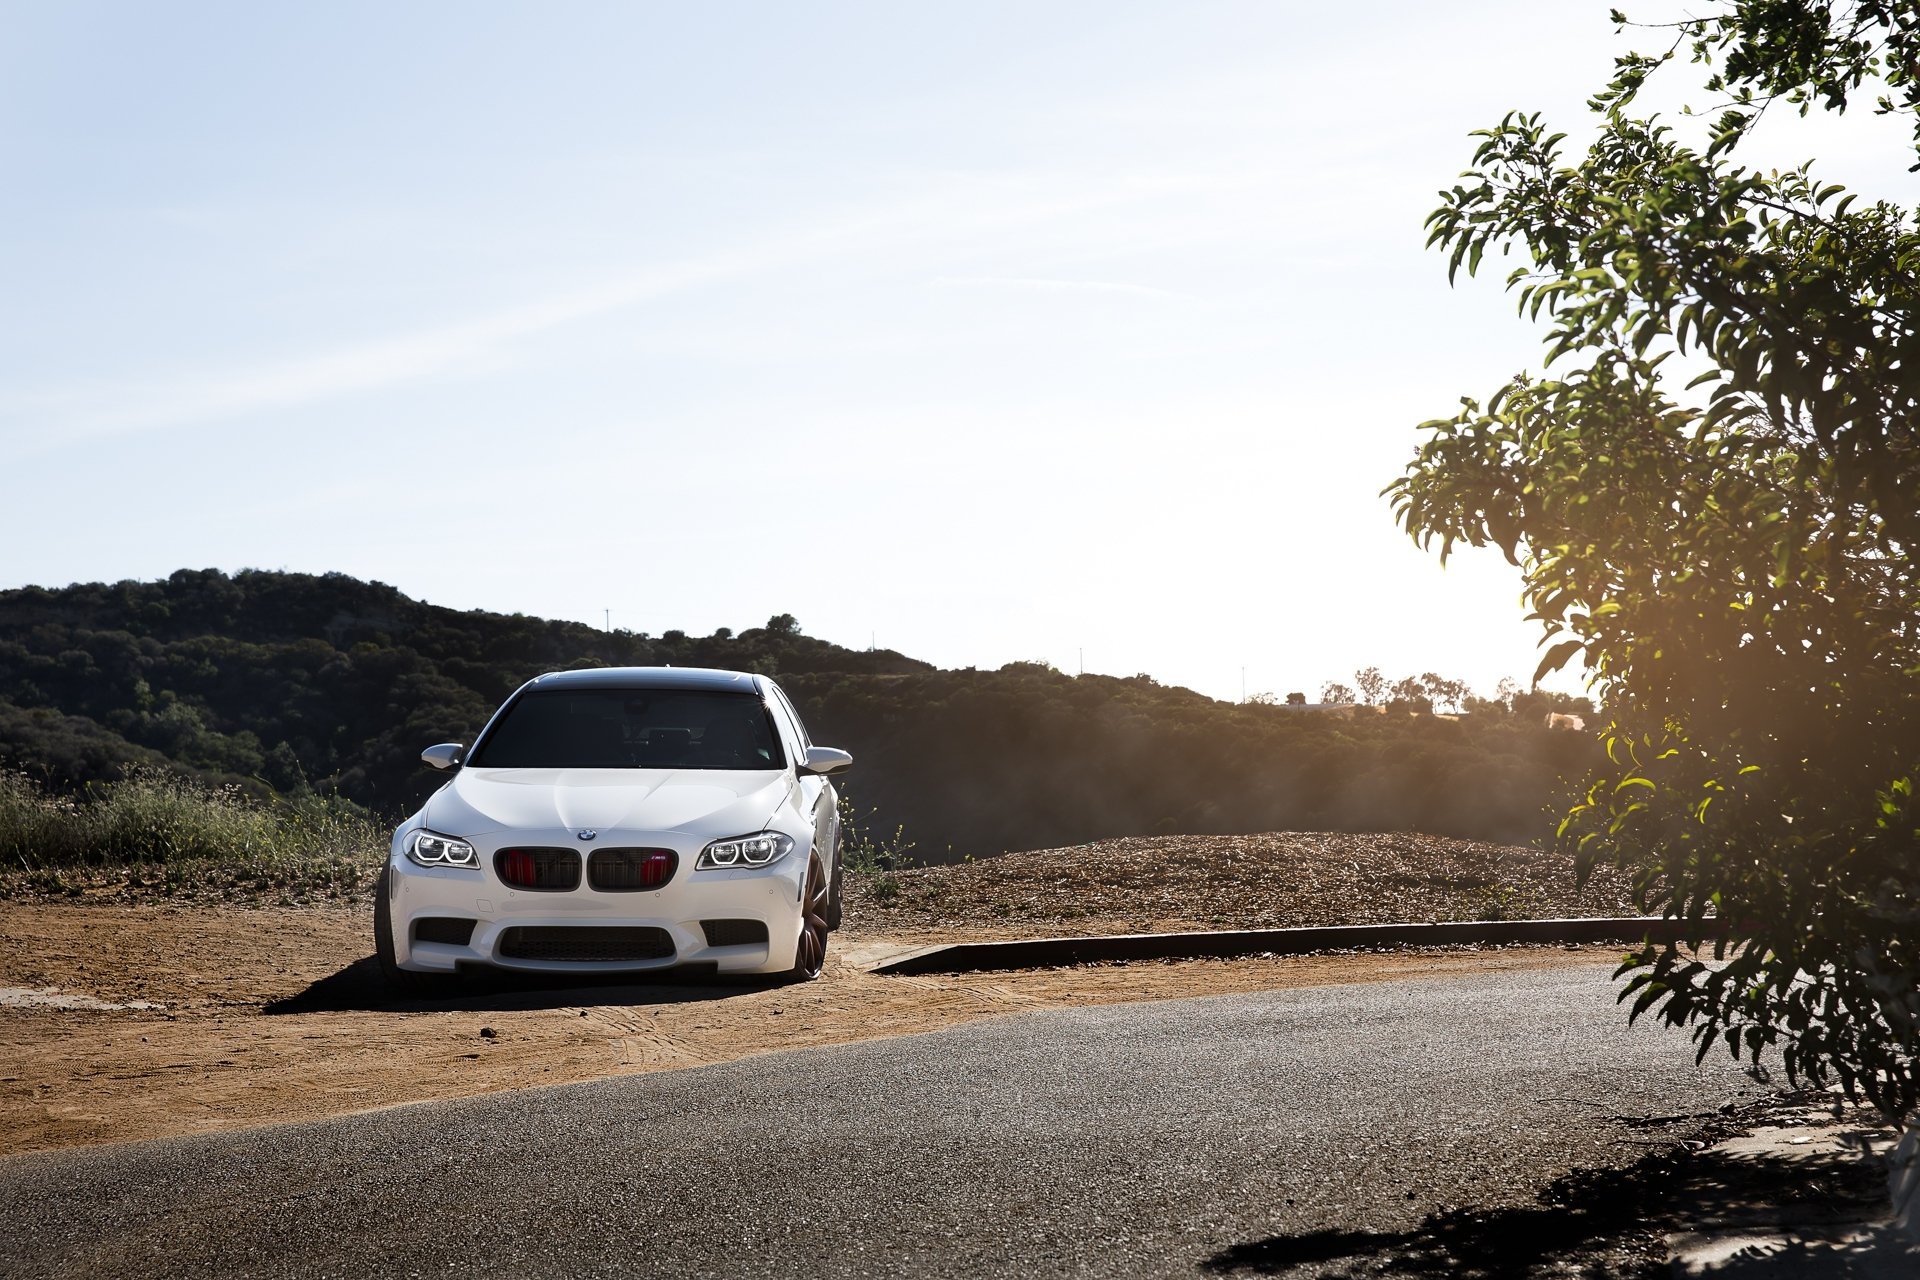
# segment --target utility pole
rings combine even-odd
[[[1243,705],[1247,700],[1246,673],[1246,667],[1243,665],[1240,669],[1240,675],[1241,691],[1242,695],[1240,700]]]
[[[605,625],[604,629],[609,632],[611,631],[610,618],[610,608],[603,610]]]
[[[1080,647],[1078,651],[1078,675],[1084,675],[1084,647]]]

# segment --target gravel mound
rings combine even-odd
[[[1409,833],[1278,833],[1254,835],[1137,837],[1005,855],[964,863],[848,877],[848,913],[864,932],[971,929],[993,934],[1011,929],[1028,936],[1204,929],[1269,928],[1313,925],[1637,915],[1625,877],[1610,868],[1598,868],[1584,889],[1575,885],[1572,858],[1553,852]]]

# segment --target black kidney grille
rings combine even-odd
[[[754,919],[714,919],[700,922],[708,944],[714,947],[761,944],[767,943],[769,935],[765,921]]]
[[[658,889],[670,880],[677,866],[678,855],[670,849],[636,848],[606,848],[593,850],[587,858],[587,875],[590,888],[603,892],[626,892]]]
[[[581,878],[581,858],[577,851],[565,848],[526,847],[501,849],[494,857],[495,870],[502,881],[512,887],[542,891],[570,891],[578,888]]]
[[[505,930],[498,946],[499,955],[513,959],[573,962],[613,962],[664,959],[676,955],[672,937],[666,930],[654,927],[620,926],[517,926]]]
[[[413,941],[420,943],[437,943],[461,946],[468,945],[477,922],[472,919],[428,917],[413,921]]]

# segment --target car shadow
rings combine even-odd
[[[524,1011],[578,1007],[584,1005],[666,1004],[718,1000],[767,989],[766,980],[724,979],[689,968],[661,971],[658,977],[628,974],[565,976],[511,973],[497,970],[472,971],[455,978],[431,980],[419,991],[397,996],[386,987],[375,958],[370,955],[312,983],[294,995],[267,1004],[262,1011],[272,1016],[329,1012],[451,1012]]]

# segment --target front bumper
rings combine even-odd
[[[793,967],[801,920],[801,897],[807,851],[798,847],[770,867],[694,870],[700,846],[650,835],[638,840],[603,832],[602,844],[629,843],[674,848],[680,862],[667,884],[655,890],[601,892],[584,883],[567,892],[520,889],[504,883],[493,870],[494,855],[503,845],[575,847],[572,833],[514,832],[508,837],[472,839],[481,860],[480,868],[421,867],[401,851],[407,832],[397,837],[390,858],[388,910],[393,927],[395,959],[400,968],[421,973],[451,973],[463,966],[483,965],[518,971],[585,974],[654,971],[685,964],[711,965],[719,972],[758,974],[785,972]],[[661,929],[671,940],[672,954],[646,960],[531,959],[507,954],[503,945],[508,929],[556,930],[607,926]],[[764,925],[766,941],[713,946],[708,940],[707,921],[757,921]],[[416,939],[416,925],[428,919],[474,920],[472,935],[464,945]]]

